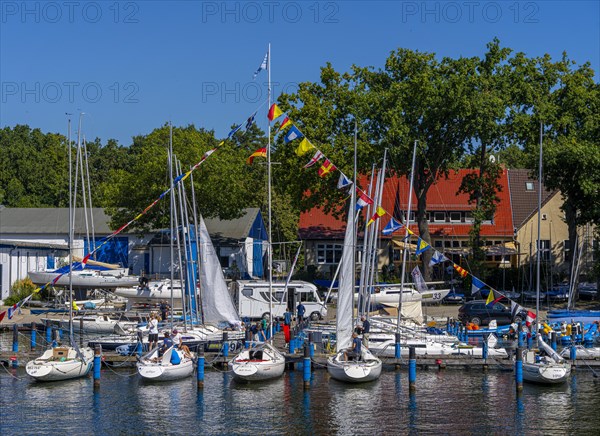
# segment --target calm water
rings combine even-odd
[[[310,391],[304,392],[301,371],[286,372],[281,379],[261,384],[237,384],[228,372],[207,371],[204,391],[198,392],[194,378],[164,384],[143,382],[132,369],[114,370],[103,368],[100,390],[94,392],[92,378],[52,383],[36,383],[27,378],[24,369],[0,368],[0,435],[11,435],[60,433],[65,434],[204,434],[208,435],[263,434],[345,434],[423,434],[532,435],[599,434],[600,379],[594,379],[589,371],[578,371],[567,385],[559,387],[538,387],[527,384],[520,400],[516,400],[512,372],[449,371],[418,371],[417,392],[411,397],[408,392],[407,373],[386,368],[378,381],[364,385],[346,385],[330,379],[324,370],[314,371]]]

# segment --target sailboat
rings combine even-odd
[[[285,356],[280,352],[270,343],[252,343],[252,347],[241,351],[230,363],[233,371],[234,376],[237,380],[246,381],[259,381],[277,378],[283,374],[285,367]],[[271,165],[271,123],[269,119],[268,130],[267,163],[268,195],[268,263],[269,285],[269,319],[273,320],[273,299],[272,252],[272,220]],[[269,43],[267,55],[268,87],[268,103],[270,108],[271,100],[271,52]],[[269,337],[273,338],[272,323],[270,325],[271,331]]]
[[[53,381],[66,380],[81,377],[87,375],[93,366],[93,357],[94,353],[92,349],[88,347],[82,348],[77,347],[73,338],[73,307],[71,303],[69,306],[69,338],[70,346],[60,346],[46,350],[41,356],[27,363],[26,368],[27,374],[39,381]],[[73,263],[72,252],[74,221],[74,199],[72,185],[72,169],[70,127],[70,118],[68,124],[69,174],[69,238],[68,242],[69,248],[69,289],[70,301],[73,301],[72,270]],[[80,114],[78,136],[79,137],[81,130],[81,116]],[[81,145],[78,139],[78,147]]]
[[[536,334],[539,351],[532,350],[525,350],[523,356],[523,380],[536,383],[551,384],[557,384],[564,383],[570,375],[571,371],[571,365],[555,351],[544,342],[539,333]],[[539,332],[538,316],[539,312],[540,296],[540,250],[541,228],[541,210],[542,180],[543,126],[540,122],[539,170],[538,181],[538,221],[537,248],[536,252],[537,260],[536,301],[536,332]],[[542,356],[540,350],[544,352]]]
[[[336,327],[336,354],[327,358],[327,366],[328,372],[332,378],[341,381],[355,383],[372,381],[379,378],[382,368],[382,361],[372,354],[366,346],[361,346],[359,356],[354,360],[348,360],[348,348],[351,344],[353,321],[353,298],[355,278],[355,263],[354,259],[355,245],[355,222],[356,178],[355,174],[348,214],[340,271]],[[356,167],[356,128],[355,130],[355,169]]]

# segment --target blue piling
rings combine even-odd
[[[523,389],[523,366],[522,362],[523,354],[523,347],[518,347],[516,351],[515,371],[515,375],[516,387],[517,392],[521,392]]]
[[[49,320],[48,319],[46,323],[46,327],[45,334],[46,342],[48,345],[51,344],[52,340],[52,329],[51,324]]]
[[[409,349],[409,391],[413,393],[416,389],[416,380],[417,376],[416,367],[416,350],[414,346],[410,346]]]
[[[12,350],[14,354],[18,353],[18,328],[17,323],[13,324],[13,339]],[[12,366],[16,368],[17,366],[18,368],[18,361],[15,355],[15,359],[12,362]]]
[[[400,333],[395,333],[395,357],[396,359],[400,359],[401,357],[401,345],[400,340],[401,342],[401,337]]]
[[[557,349],[557,333],[553,331],[551,333],[550,331],[551,339],[551,346],[554,351],[558,350]]]
[[[228,338],[228,334],[227,332],[223,332],[223,356],[226,358],[228,358],[229,354],[229,347]]]
[[[311,364],[310,349],[312,348],[312,344],[307,343],[304,347],[303,378],[303,382],[305,390],[310,388],[311,370]]]
[[[101,349],[100,345],[96,345],[94,354],[93,375],[93,384],[95,389],[99,388],[100,386],[101,370]]]
[[[313,332],[309,332],[308,340],[310,359],[314,358],[314,339]]]
[[[574,342],[571,346],[570,351],[570,360],[574,362],[575,362],[576,358],[576,346]]]
[[[296,339],[294,338],[292,338],[289,343],[289,353],[291,354],[295,354],[296,344]]]
[[[32,322],[31,325],[31,351],[35,351],[36,347],[37,332],[37,328],[35,322]]]
[[[205,362],[204,351],[201,347],[198,353],[197,364],[197,385],[198,389],[203,389],[204,385],[204,366]]]
[[[482,357],[485,361],[488,357],[488,344],[486,339],[485,337],[482,346]]]
[[[527,349],[530,350],[532,349],[533,343],[533,335],[531,334],[527,336]]]
[[[518,328],[517,336],[518,338],[518,347],[521,348],[524,346],[523,339],[522,323],[520,322],[519,321]]]

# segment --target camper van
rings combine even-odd
[[[316,286],[310,283],[302,281],[290,281],[284,296],[285,282],[272,282],[272,309],[273,317],[282,317],[287,307],[295,313],[297,305],[302,302],[305,307],[305,315],[312,320],[317,320],[325,318],[327,314],[327,309],[325,304],[319,296]],[[269,281],[248,280],[232,282],[232,296],[241,318],[257,319],[269,316]]]

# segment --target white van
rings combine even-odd
[[[327,314],[327,309],[325,304],[319,296],[316,286],[304,281],[292,281],[288,284],[287,293],[283,302],[285,282],[273,282],[272,289],[272,309],[273,317],[282,317],[288,306],[295,316],[298,304],[302,302],[305,308],[305,317],[310,317],[311,321],[325,318]],[[241,318],[257,319],[269,316],[269,281],[255,280],[242,280],[232,283],[232,297]]]

